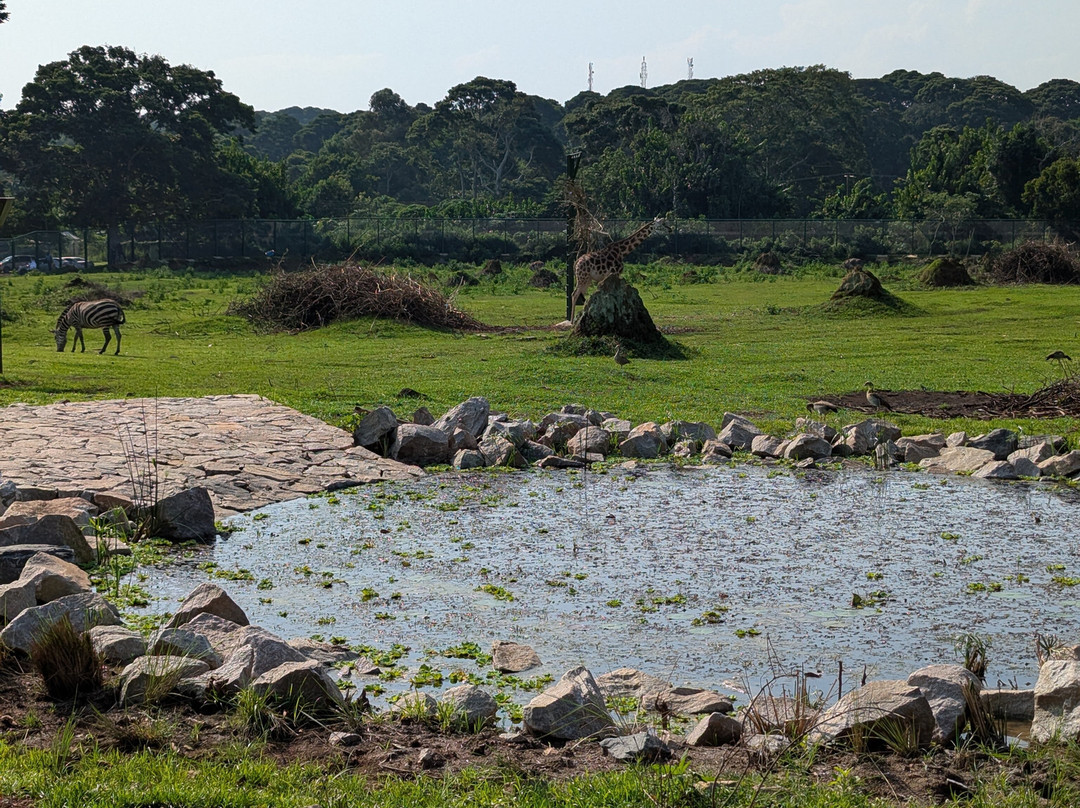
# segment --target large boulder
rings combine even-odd
[[[394,413],[389,407],[380,406],[364,415],[353,431],[353,439],[354,445],[361,446],[382,456],[387,456],[395,437],[398,421]]]
[[[571,455],[583,457],[589,454],[598,454],[606,456],[612,450],[612,433],[605,429],[591,424],[577,431],[575,435],[567,441],[566,448]]]
[[[5,624],[11,621],[25,610],[38,605],[35,593],[35,587],[31,582],[19,580],[12,583],[0,585],[0,624]]]
[[[668,445],[659,426],[654,422],[646,422],[632,429],[627,438],[618,445],[620,453],[625,457],[653,459],[668,452]]]
[[[202,660],[211,668],[219,668],[223,661],[222,656],[214,650],[208,639],[204,636],[182,628],[161,628],[152,634],[147,644],[147,654],[161,656],[183,656]]]
[[[17,581],[20,577],[27,561],[39,553],[45,553],[68,562],[74,562],[76,552],[66,545],[42,544],[22,545],[0,546],[0,584],[7,584]]]
[[[64,515],[70,517],[81,529],[90,527],[90,518],[98,515],[98,507],[88,500],[81,497],[63,497],[49,500],[27,500],[14,502],[5,510],[0,518],[0,528],[23,524],[29,524],[46,515]]]
[[[654,323],[637,290],[626,282],[621,274],[610,274],[599,282],[595,292],[588,298],[581,316],[575,324],[573,332],[576,336],[589,337],[614,337],[641,345],[663,345],[667,341]]]
[[[117,609],[97,593],[87,592],[63,597],[43,605],[25,609],[0,632],[0,645],[28,654],[33,643],[53,624],[66,616],[76,632],[84,632],[97,625],[119,625],[121,621]]]
[[[516,468],[524,468],[527,463],[515,444],[498,433],[490,432],[480,441],[479,450],[483,457],[487,466],[504,466]]]
[[[496,640],[492,646],[492,666],[494,670],[506,673],[518,673],[541,665],[541,660],[535,651],[529,646],[512,642]]]
[[[487,426],[490,413],[490,405],[487,399],[483,397],[472,397],[467,400],[455,406],[434,422],[433,426],[448,435],[452,434],[453,430],[460,426],[477,438],[483,434]]]
[[[899,732],[920,749],[928,747],[931,742],[936,725],[930,705],[920,689],[902,681],[882,680],[872,682],[845,695],[824,713],[821,719],[809,733],[808,740],[814,743],[850,742],[854,738],[880,745],[888,740],[892,732]]]
[[[723,416],[721,430],[715,439],[720,443],[724,444],[732,448],[746,451],[750,450],[754,437],[764,434],[759,428],[743,416],[725,412]]]
[[[944,448],[938,456],[926,458],[919,462],[920,467],[930,472],[937,473],[952,473],[959,472],[972,473],[994,460],[994,452],[984,449],[957,446]]]
[[[444,691],[440,698],[441,703],[450,705],[456,723],[469,729],[473,729],[486,724],[494,719],[499,709],[496,700],[488,693],[476,685],[464,684]]]
[[[322,707],[327,706],[341,706],[344,702],[344,697],[332,678],[323,666],[315,660],[310,659],[300,662],[288,662],[278,666],[260,676],[250,684],[255,693],[270,695],[277,699],[286,700],[291,704]]]
[[[714,712],[702,718],[686,738],[687,746],[712,747],[737,743],[742,736],[743,726],[741,722],[720,712]]]
[[[986,433],[969,439],[967,446],[978,449],[983,449],[993,452],[995,460],[1006,460],[1011,453],[1017,450],[1019,438],[1016,432],[1002,428],[998,428]]]
[[[90,628],[89,636],[96,652],[109,665],[127,665],[136,659],[146,655],[146,641],[140,633],[122,626],[110,625],[101,625]]]
[[[1034,694],[1034,716],[1031,729],[1031,737],[1040,744],[1058,740],[1068,742],[1080,741],[1080,646],[1055,650],[1054,657],[1044,662],[1040,668]]]
[[[46,603],[62,597],[92,590],[91,580],[86,572],[74,564],[47,553],[36,553],[28,559],[18,580],[31,584],[37,603]]]
[[[68,547],[72,550],[76,562],[87,567],[96,561],[96,553],[89,545],[81,529],[70,516],[62,514],[47,514],[32,522],[0,529],[0,547],[20,545],[48,545]]]
[[[1053,456],[1037,464],[1043,476],[1068,477],[1080,472],[1080,450],[1074,450],[1065,454]]]
[[[238,625],[244,626],[249,624],[246,614],[220,586],[206,581],[193,589],[168,621],[163,624],[167,628],[176,628],[182,626],[198,615],[204,613],[212,614]]]
[[[152,509],[152,531],[155,536],[172,541],[204,541],[212,539],[216,534],[213,505],[208,490],[199,486],[162,498]]]
[[[179,656],[143,656],[130,663],[120,674],[120,703],[126,706],[136,705],[146,702],[155,703],[176,694],[181,680],[197,676],[205,672],[208,668],[207,664],[200,660]]]
[[[966,724],[968,714],[964,690],[969,687],[976,698],[982,687],[979,678],[962,666],[953,664],[938,664],[923,667],[908,676],[907,683],[919,688],[929,703],[935,720],[934,741],[940,743],[954,743]]]
[[[592,674],[582,666],[565,673],[560,681],[531,700],[523,709],[523,726],[527,732],[537,737],[564,740],[577,740],[593,737],[602,737],[614,734],[614,723],[607,710],[603,696]]]
[[[390,456],[400,462],[420,466],[426,466],[447,463],[451,458],[448,434],[436,425],[426,426],[415,424],[403,424],[398,427],[395,439],[391,447]]]
[[[620,668],[595,678],[605,698],[614,698],[630,697],[635,699],[642,705],[654,704],[658,694],[671,690],[672,686],[670,682],[632,668]]]
[[[730,699],[716,692],[699,688],[681,686],[668,689],[643,702],[644,707],[677,715],[691,715],[716,712],[729,714],[734,708]]]
[[[714,428],[705,422],[690,422],[678,420],[664,423],[659,427],[668,445],[673,445],[680,440],[693,440],[701,444],[717,438],[717,434]]]
[[[784,458],[797,461],[807,459],[819,460],[829,457],[832,451],[831,444],[822,437],[804,433],[797,435],[788,442],[784,449]]]
[[[924,459],[937,456],[945,447],[945,436],[940,433],[925,434],[899,438],[895,440],[895,445],[902,454],[902,462],[916,463]]]

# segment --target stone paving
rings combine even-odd
[[[160,497],[199,485],[209,490],[217,518],[318,492],[383,480],[404,480],[422,476],[422,469],[385,459],[354,445],[350,433],[257,395],[230,395],[199,398],[155,398],[63,403],[43,406],[17,404],[0,408],[0,479],[13,481],[21,488],[53,489],[67,496],[89,490],[132,499],[136,492],[133,479],[144,492],[153,482]]]

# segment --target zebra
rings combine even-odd
[[[106,342],[98,354],[104,353],[110,341],[110,327],[116,332],[116,355],[120,354],[121,335],[119,326],[125,322],[125,315],[119,304],[109,298],[101,300],[77,302],[68,307],[59,317],[54,333],[58,353],[65,349],[69,327],[75,329],[72,351],[73,353],[77,344],[82,343],[82,351],[85,352],[85,343],[82,328],[102,328]]]

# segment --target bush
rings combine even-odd
[[[95,649],[88,633],[77,631],[66,615],[45,629],[30,647],[30,656],[33,666],[41,675],[48,694],[55,699],[64,700],[91,693],[100,688],[103,682],[103,664]]]
[[[1027,283],[1070,284],[1080,282],[1080,267],[1075,257],[1063,245],[1030,242],[1005,252],[992,264],[990,272],[993,280],[998,283]]]

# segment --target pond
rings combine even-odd
[[[990,641],[987,685],[1031,687],[1036,679],[1035,631],[1077,642],[1080,548],[1074,538],[1080,507],[1062,491],[1029,483],[1005,484],[908,472],[798,470],[749,464],[703,468],[644,467],[593,472],[450,473],[403,484],[381,484],[272,506],[231,519],[235,532],[184,561],[151,570],[147,586],[158,599],[150,609],[166,612],[199,582],[216,579],[256,623],[284,637],[310,636],[385,649],[397,644],[410,647],[400,664],[410,672],[386,688],[403,690],[422,663],[448,675],[456,669],[478,672],[472,661],[431,654],[472,642],[487,651],[494,639],[531,645],[545,664],[521,676],[559,675],[581,663],[597,674],[628,665],[674,682],[726,691],[751,690],[793,670],[820,673],[821,692],[834,694],[841,667],[845,692],[862,678],[902,678],[924,664],[959,661],[955,640],[968,633]]]

